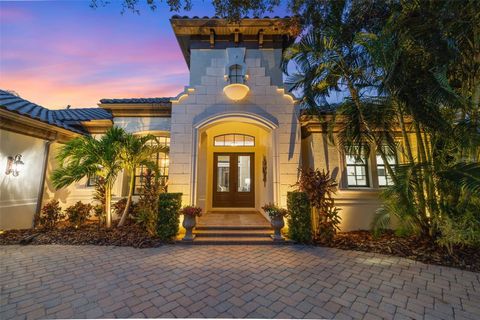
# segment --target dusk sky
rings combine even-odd
[[[89,7],[90,1],[35,1],[31,2],[0,2],[0,89],[13,90],[26,99],[48,108],[64,108],[68,105],[75,107],[95,107],[101,98],[120,98],[176,96],[188,82],[188,69],[177,43],[168,19],[173,15],[164,4],[160,3],[156,11],[152,11],[147,7],[140,7],[141,15],[128,12],[121,14],[121,6],[116,2],[101,8],[93,9]],[[214,10],[210,1],[196,0],[192,11],[179,13],[183,15],[214,16]]]

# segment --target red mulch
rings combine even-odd
[[[421,239],[413,236],[405,237],[396,236],[392,231],[387,232],[376,238],[368,231],[355,231],[353,232],[342,232],[337,234],[333,242],[327,246],[347,250],[353,250],[378,253],[402,257],[426,263],[447,266],[475,272],[480,272],[480,248],[476,247],[455,247],[453,251],[453,255],[450,255],[446,249],[427,239]]]
[[[76,229],[72,227],[65,226],[50,230],[37,230],[33,229],[9,230],[0,235],[0,245],[27,244],[39,245],[46,244],[77,245],[98,245],[129,246],[139,248],[156,247],[162,245],[163,242],[159,239],[149,235],[137,225],[133,224],[124,226],[119,228],[113,227],[110,229],[102,228],[95,224],[87,224]]]

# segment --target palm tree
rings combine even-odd
[[[393,177],[393,169],[387,160],[388,154],[382,146],[388,146],[387,151],[393,152],[395,145],[392,131],[394,119],[391,115],[391,105],[385,101],[388,97],[376,95],[380,71],[373,62],[357,35],[368,32],[378,32],[389,12],[390,8],[382,2],[370,1],[355,1],[341,0],[319,2],[320,8],[311,27],[302,35],[298,41],[284,52],[283,70],[288,74],[287,83],[291,85],[293,90],[300,90],[302,95],[301,106],[311,112],[317,113],[319,104],[328,107],[327,98],[334,92],[344,91],[349,95],[336,111],[337,120],[335,124],[340,128],[337,143],[344,149],[359,156],[370,151],[372,145],[383,159],[389,173]],[[291,70],[290,62],[294,62],[295,68]]]
[[[336,142],[346,150],[355,145],[362,147],[348,151],[366,152],[371,144],[382,157],[395,184],[384,193],[385,205],[376,221],[380,224],[387,222],[385,213],[397,215],[408,229],[436,238],[441,232],[441,225],[450,217],[457,219],[476,205],[480,188],[480,127],[479,120],[480,80],[479,29],[480,4],[476,1],[421,1],[384,4],[373,1],[324,1],[318,15],[317,26],[312,25],[285,54],[284,70],[289,74],[288,81],[303,94],[302,104],[313,114],[317,114],[319,105],[326,105],[326,98],[334,91],[344,90],[349,96],[338,106],[333,123],[339,130]],[[404,144],[402,150],[406,160],[404,164],[395,166],[393,171],[379,146],[387,144],[393,152],[395,129],[400,129]],[[479,214],[471,224],[480,231],[480,218]],[[373,6],[368,15],[360,12],[365,5]],[[293,60],[297,67],[293,72],[286,67]]]
[[[118,174],[122,168],[121,153],[122,142],[124,139],[125,131],[118,127],[112,127],[98,140],[90,136],[85,136],[73,139],[63,146],[56,158],[60,163],[60,168],[54,170],[51,177],[55,188],[57,189],[65,187],[86,177],[95,175],[101,177],[105,183],[105,199],[106,227],[111,228],[111,201],[113,184]]]
[[[124,224],[128,216],[129,209],[131,205],[135,182],[135,169],[141,166],[145,166],[155,172],[159,171],[158,170],[157,164],[151,160],[151,156],[159,152],[168,152],[169,148],[168,147],[159,145],[156,137],[152,135],[138,136],[130,133],[126,133],[122,140],[121,155],[122,166],[129,175],[129,192],[126,205],[118,225],[119,227]]]

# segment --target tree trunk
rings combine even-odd
[[[112,187],[110,182],[107,182],[105,185],[105,204],[106,224],[106,228],[111,228],[111,219],[112,221],[111,212],[111,191]]]
[[[126,205],[122,214],[122,216],[119,223],[118,222],[118,227],[119,227],[123,226],[128,216],[128,213],[131,205],[134,187],[135,179],[134,171],[133,169],[130,173],[129,192]]]

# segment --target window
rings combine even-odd
[[[384,187],[393,185],[393,181],[385,166],[385,164],[382,158],[378,153],[376,156],[377,173],[378,179],[378,184],[380,187]],[[389,154],[388,150],[386,147],[382,147],[383,150],[386,155],[387,161],[391,166],[395,166],[397,162],[396,160],[396,156],[391,154]]]
[[[236,64],[234,65],[232,65],[229,69],[229,80],[231,84],[235,83],[239,83],[243,84],[244,82],[244,77],[242,72],[242,68],[240,65]]]
[[[87,180],[87,187],[93,187],[97,184],[98,178],[99,177],[95,174],[91,175],[88,175]]]
[[[159,170],[159,174],[158,178],[159,178],[160,185],[165,186],[168,179],[169,162],[169,158],[168,153],[163,152],[159,152],[152,155],[151,161],[157,164]],[[147,167],[143,166],[135,168],[135,179],[134,194],[137,195],[141,194],[143,189],[142,187],[144,182],[143,179],[144,174],[146,173]],[[166,146],[170,145],[170,137],[157,137],[159,145]]]
[[[346,157],[347,176],[348,186],[355,187],[365,187],[369,186],[368,175],[368,157],[363,155],[359,157],[353,154],[348,154],[347,152]]]
[[[226,135],[221,135],[214,137],[214,146],[255,146],[255,138],[252,136],[240,134],[224,134]]]

